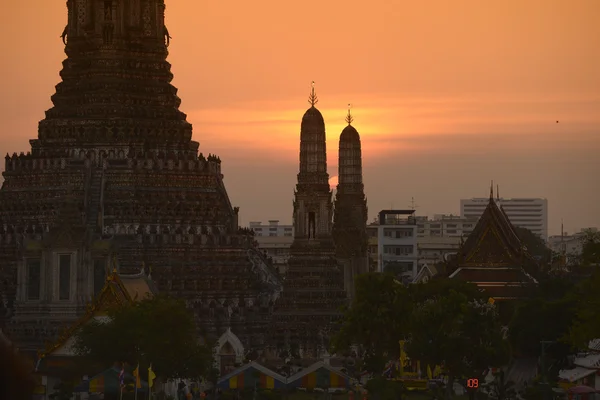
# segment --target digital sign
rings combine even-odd
[[[470,389],[478,389],[479,385],[479,379],[475,378],[470,378],[472,379],[467,379],[466,384],[467,388]]]

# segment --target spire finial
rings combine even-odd
[[[347,116],[345,120],[348,124],[349,125],[353,122],[353,118],[351,114],[351,110],[352,106],[351,104],[348,104],[348,112]]]
[[[311,86],[311,93],[309,97],[309,102],[313,107],[318,103],[318,99],[315,92],[315,83],[316,82],[312,81]]]
[[[496,188],[496,197],[498,201],[500,201],[499,192],[499,186],[497,183]]]
[[[493,184],[493,180],[491,181],[490,192],[490,200],[493,200],[494,199]]]

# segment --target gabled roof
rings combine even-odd
[[[497,205],[496,201],[493,197],[492,189],[488,204],[474,229],[460,249],[458,254],[457,261],[460,266],[532,266],[538,264],[535,260],[527,251],[517,235],[514,227],[503,209]]]
[[[283,376],[269,369],[254,361],[249,363],[234,370],[228,374],[219,379],[218,384],[221,384],[228,381],[233,377],[237,376],[246,371],[254,369],[265,375],[269,376],[281,383],[285,384],[287,379]]]
[[[331,374],[338,376],[343,382],[337,380],[337,384],[334,382],[330,382],[330,388],[345,386],[349,385],[353,380],[351,377],[342,372],[338,369],[332,367],[328,364],[322,361],[319,361],[293,375],[287,379],[288,385],[301,385],[305,377],[317,372],[322,369],[327,371]]]
[[[117,306],[117,307],[152,296],[158,293],[155,286],[149,277],[145,274],[143,270],[138,274],[134,275],[121,275],[114,269],[112,273],[107,276],[105,284],[103,288],[87,307],[86,313],[75,323],[63,332],[55,343],[47,347],[46,350],[40,353],[40,358],[47,357],[65,345],[83,325],[93,318],[98,317],[105,316],[107,311],[111,308]]]
[[[426,282],[433,277],[438,274],[438,272],[437,268],[433,265],[425,264],[419,271],[413,280],[413,283],[424,283]]]

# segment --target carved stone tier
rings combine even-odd
[[[362,153],[360,136],[358,132],[351,124],[353,120],[349,110],[346,120],[348,124],[341,133],[339,143],[339,159],[338,163],[339,169],[338,175],[339,181],[336,192],[333,231],[337,256],[344,268],[344,285],[349,296],[354,297],[354,281],[357,276],[368,271],[368,239],[366,229],[368,214],[366,198],[364,192],[362,168]]]
[[[68,24],[63,35],[67,57],[52,101],[53,105],[39,125],[38,138],[31,140],[31,152],[6,156],[4,178],[0,197],[0,327],[7,324],[12,339],[24,350],[38,350],[81,315],[94,292],[96,276],[114,262],[123,273],[136,273],[144,266],[156,281],[158,290],[182,296],[196,312],[202,333],[218,338],[229,327],[248,347],[262,343],[270,309],[281,287],[277,272],[257,249],[249,231],[238,229],[238,207],[232,207],[224,185],[219,156],[198,154],[199,144],[191,140],[193,128],[179,108],[181,102],[171,82],[173,76],[166,58],[170,38],[164,23],[164,0],[126,0],[112,1],[68,0]]]

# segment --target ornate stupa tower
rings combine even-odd
[[[152,268],[152,277],[159,291],[183,298],[194,311],[209,339],[232,338],[230,342],[239,357],[245,353],[243,347],[261,347],[269,308],[281,287],[278,275],[263,254],[258,252],[249,233],[238,226],[238,208],[231,205],[224,183],[219,156],[198,154],[199,144],[192,140],[192,127],[179,108],[180,104],[167,56],[170,37],[165,24],[165,0],[67,0],[68,18],[62,37],[67,55],[55,93],[52,97],[53,106],[40,123],[37,138],[32,140],[30,153],[7,155],[0,201],[0,328],[7,328],[10,338],[22,350],[40,351],[46,342],[51,343],[82,314],[102,286],[108,271],[115,267],[121,274],[138,273],[142,267]]]
[[[315,107],[318,101],[313,84],[309,99],[310,107],[302,117],[300,139],[300,164],[293,204],[294,239],[290,252],[283,293],[276,304],[274,318],[275,344],[279,350],[284,349],[292,350],[292,358],[318,359],[327,349],[331,325],[341,316],[340,307],[346,303],[346,296],[343,285],[343,272],[337,263],[332,233],[332,192],[329,185],[329,176],[327,172],[325,126],[323,117],[319,110]],[[294,355],[294,350],[300,351]]]
[[[368,239],[366,231],[366,225],[368,217],[367,204],[364,191],[362,168],[362,157],[360,136],[357,130],[352,126],[353,118],[351,114],[351,106],[349,105],[346,119],[347,125],[342,131],[339,141],[338,183],[335,201],[333,235],[335,242],[337,256],[344,269],[344,275],[345,289],[351,298],[354,293],[354,280],[357,275],[368,272]]]

